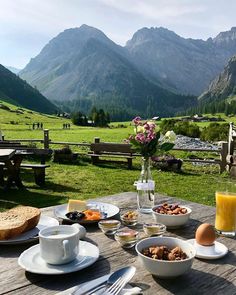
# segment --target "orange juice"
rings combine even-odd
[[[230,232],[235,233],[236,229],[236,195],[235,193],[225,192],[216,192],[216,209],[215,228],[218,230],[224,232]]]

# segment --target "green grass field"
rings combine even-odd
[[[127,165],[117,164],[104,164],[97,166],[92,165],[89,158],[82,155],[74,165],[56,164],[50,161],[51,168],[47,169],[46,186],[41,188],[34,184],[33,174],[27,170],[22,171],[22,177],[23,181],[26,186],[26,190],[22,191],[14,189],[8,192],[3,192],[0,187],[0,199],[16,202],[20,204],[26,204],[43,207],[67,202],[68,198],[84,199],[93,198],[128,191],[135,191],[134,181],[138,179],[140,171],[140,159],[136,158],[134,162],[134,166],[133,170],[127,170]],[[70,120],[40,114],[26,110],[19,114],[15,112],[17,108],[9,104],[11,111],[0,109],[0,127],[5,136],[5,139],[43,139],[43,130],[32,130],[32,122],[42,122],[45,128],[50,129],[50,139],[58,141],[83,142],[92,142],[95,137],[100,137],[102,141],[117,142],[122,142],[133,131],[130,122],[123,123],[127,128],[117,128],[118,123],[114,123],[112,128],[99,128],[79,127],[72,125]],[[221,182],[225,182],[229,179],[227,175],[219,175],[217,166],[194,166],[191,164],[184,164],[182,173],[167,172],[159,171],[154,168],[152,169],[153,177],[156,182],[156,192],[162,194],[176,197],[214,206],[214,194],[216,189],[219,189]],[[66,131],[62,129],[62,123],[70,123],[72,128]],[[235,120],[235,118],[230,118],[230,121]]]

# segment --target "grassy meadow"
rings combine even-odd
[[[140,171],[140,158],[134,159],[134,166],[132,170],[127,170],[127,165],[110,163],[102,164],[98,166],[92,165],[89,157],[81,155],[75,164],[57,164],[49,161],[51,167],[46,170],[46,185],[41,188],[35,185],[32,172],[28,169],[21,172],[23,181],[27,189],[22,191],[13,189],[5,193],[0,187],[0,199],[41,207],[49,206],[67,202],[68,198],[83,199],[93,198],[128,191],[135,191],[134,181],[138,179]],[[82,142],[92,142],[95,137],[100,137],[102,141],[117,142],[122,142],[133,131],[130,122],[123,123],[112,123],[112,128],[103,128],[81,127],[72,125],[70,120],[53,116],[45,115],[23,109],[17,113],[17,108],[4,102],[3,104],[8,106],[11,110],[5,110],[0,107],[0,128],[4,134],[6,139],[43,139],[43,130],[32,130],[32,122],[39,122],[44,124],[44,128],[50,130],[50,139],[57,141]],[[181,173],[167,172],[158,170],[153,167],[152,171],[153,177],[156,182],[156,192],[162,194],[210,205],[214,205],[214,194],[222,182],[226,182],[228,178],[227,174],[219,175],[219,170],[218,166],[195,166],[189,163],[184,163]],[[63,123],[71,123],[71,129],[62,129]],[[227,118],[228,121],[236,121],[235,118]],[[86,155],[86,150],[81,151]],[[122,124],[126,127],[118,127]],[[72,147],[73,150],[77,149]]]

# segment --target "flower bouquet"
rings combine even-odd
[[[176,137],[175,133],[173,131],[169,131],[163,136],[161,136],[160,132],[156,130],[156,124],[152,121],[142,121],[140,117],[136,117],[132,121],[134,125],[134,134],[130,135],[128,139],[129,142],[132,146],[133,150],[142,155],[142,168],[139,180],[135,184],[137,188],[138,192],[138,207],[140,211],[146,213],[150,213],[151,209],[154,205],[154,195],[155,183],[152,179],[150,167],[150,159],[155,155],[160,155],[172,149],[173,148]]]

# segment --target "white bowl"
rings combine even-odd
[[[158,213],[154,211],[156,207],[157,208],[161,206],[162,205],[157,205],[152,208],[152,212],[153,216],[156,221],[156,222],[164,224],[168,228],[177,228],[182,226],[186,224],[188,221],[190,217],[190,215],[192,211],[190,208],[182,205],[180,205],[181,208],[185,208],[187,209],[187,213],[186,214],[172,215]]]
[[[196,254],[196,250],[193,245],[185,241],[181,240],[177,238],[167,237],[152,237],[144,239],[137,243],[135,248],[145,268],[152,274],[159,277],[164,278],[170,278],[179,276],[185,273],[191,268],[194,258]],[[186,253],[188,258],[184,260],[174,261],[159,260],[153,259],[142,254],[142,250],[151,246],[155,246],[157,245],[162,246],[166,246],[171,249],[172,249],[178,246],[182,249],[182,251]]]

